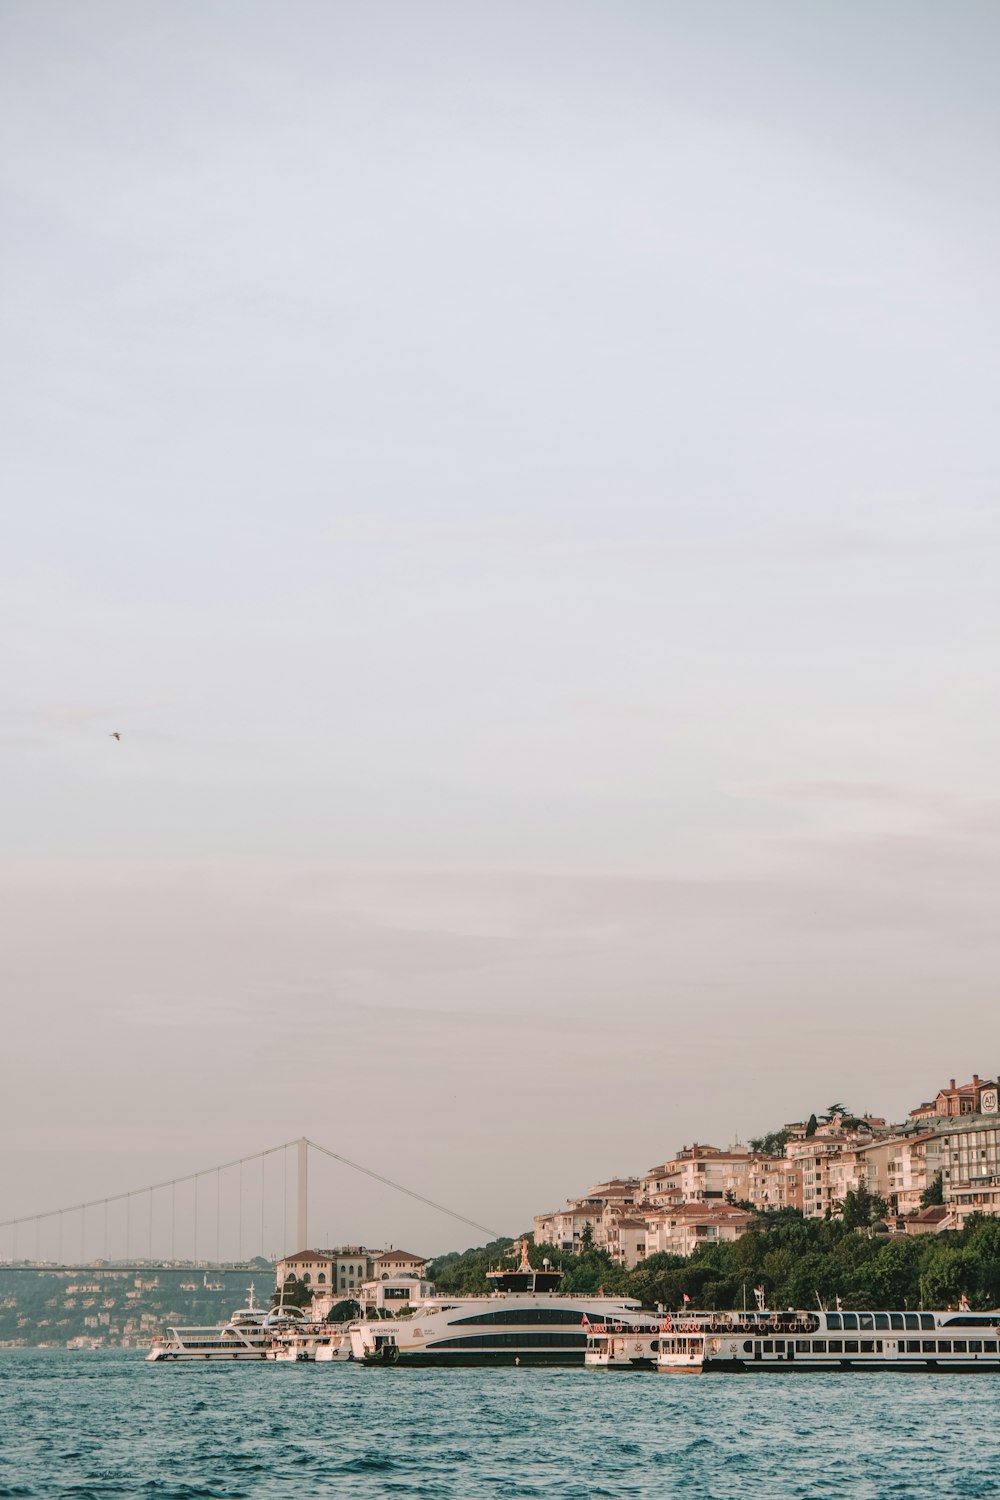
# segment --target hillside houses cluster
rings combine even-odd
[[[929,1101],[916,1106],[901,1125],[868,1115],[857,1117],[838,1107],[819,1118],[787,1124],[780,1133],[784,1145],[781,1154],[735,1145],[727,1149],[694,1143],[640,1177],[618,1178],[599,1184],[558,1211],[534,1217],[535,1241],[578,1252],[590,1245],[607,1250],[615,1261],[629,1269],[659,1251],[687,1257],[700,1245],[736,1240],[764,1213],[791,1209],[810,1219],[841,1215],[847,1195],[863,1189],[889,1207],[883,1227],[895,1233],[918,1233],[960,1227],[972,1213],[1000,1215],[1000,1115],[997,1083],[974,1075],[970,1083],[958,1086],[954,1078]],[[940,1204],[924,1206],[927,1196],[940,1196]]]

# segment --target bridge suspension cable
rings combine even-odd
[[[309,1140],[307,1144],[317,1151],[443,1214],[489,1234],[494,1238],[500,1237],[497,1231],[428,1198],[313,1141]]]
[[[169,1195],[169,1232],[162,1222],[159,1231],[160,1243],[169,1243],[170,1261],[176,1260],[177,1188],[194,1183],[194,1191],[187,1211],[189,1228],[193,1223],[193,1254],[186,1258],[198,1264],[200,1192],[204,1179],[215,1176],[214,1214],[209,1196],[202,1219],[202,1237],[214,1238],[215,1263],[233,1258],[222,1254],[223,1195],[222,1174],[233,1171],[238,1173],[235,1244],[239,1263],[244,1261],[244,1169],[247,1163],[260,1163],[260,1197],[261,1255],[265,1245],[265,1160],[280,1155],[282,1161],[280,1197],[281,1239],[288,1240],[288,1152],[294,1148],[297,1156],[296,1229],[299,1249],[308,1248],[308,1154],[310,1149],[432,1210],[496,1238],[498,1231],[476,1220],[304,1136],[246,1156],[145,1186],[68,1206],[0,1221],[0,1229],[11,1232],[13,1260],[17,1261],[18,1228],[34,1225],[35,1261],[40,1263],[39,1234],[42,1224],[54,1221],[53,1228],[57,1233],[59,1263],[64,1261],[64,1220],[67,1215],[79,1214],[79,1262],[85,1261],[88,1210],[101,1209],[100,1225],[103,1229],[103,1260],[109,1260],[109,1205],[124,1204],[124,1259],[135,1260],[138,1247],[132,1240],[145,1240],[148,1259],[153,1260],[154,1234],[154,1194]],[[144,1216],[141,1202],[137,1204],[138,1214],[133,1216],[133,1201],[149,1194]],[[214,1237],[210,1226],[214,1218]]]

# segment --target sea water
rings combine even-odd
[[[135,1352],[0,1350],[0,1497],[154,1497],[158,1500],[187,1500],[191,1497],[419,1497],[669,1497],[889,1500],[968,1500],[1000,1496],[1000,1375],[861,1374],[671,1375],[521,1368],[445,1370],[370,1369],[348,1364],[148,1364]]]

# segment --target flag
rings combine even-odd
[[[582,1326],[586,1327],[590,1327],[588,1316],[584,1310],[581,1318]]]
[[[690,1297],[687,1293],[683,1293],[683,1302],[686,1304],[690,1303]]]

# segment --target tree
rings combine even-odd
[[[921,1194],[920,1201],[923,1208],[934,1206],[940,1206],[944,1204],[943,1178],[942,1173],[939,1171],[925,1190]]]
[[[272,1295],[272,1303],[288,1308],[303,1309],[311,1305],[314,1289],[311,1285],[298,1279],[293,1275],[289,1275],[281,1287],[276,1286]]]
[[[865,1228],[880,1219],[888,1212],[888,1206],[885,1199],[871,1193],[863,1179],[858,1184],[856,1190],[847,1190],[842,1207],[842,1219],[846,1228]]]
[[[327,1316],[326,1321],[332,1323],[352,1322],[358,1319],[361,1312],[360,1304],[355,1299],[343,1299],[333,1306]]]
[[[836,1117],[845,1117],[849,1112],[846,1106],[841,1103],[835,1103],[828,1106],[824,1115],[824,1120],[830,1122]]]
[[[791,1133],[785,1128],[778,1130],[769,1132],[759,1137],[750,1139],[749,1144],[752,1151],[767,1155],[782,1156]]]
[[[818,1126],[817,1114],[813,1113],[810,1116],[806,1126],[806,1138],[815,1136]]]

